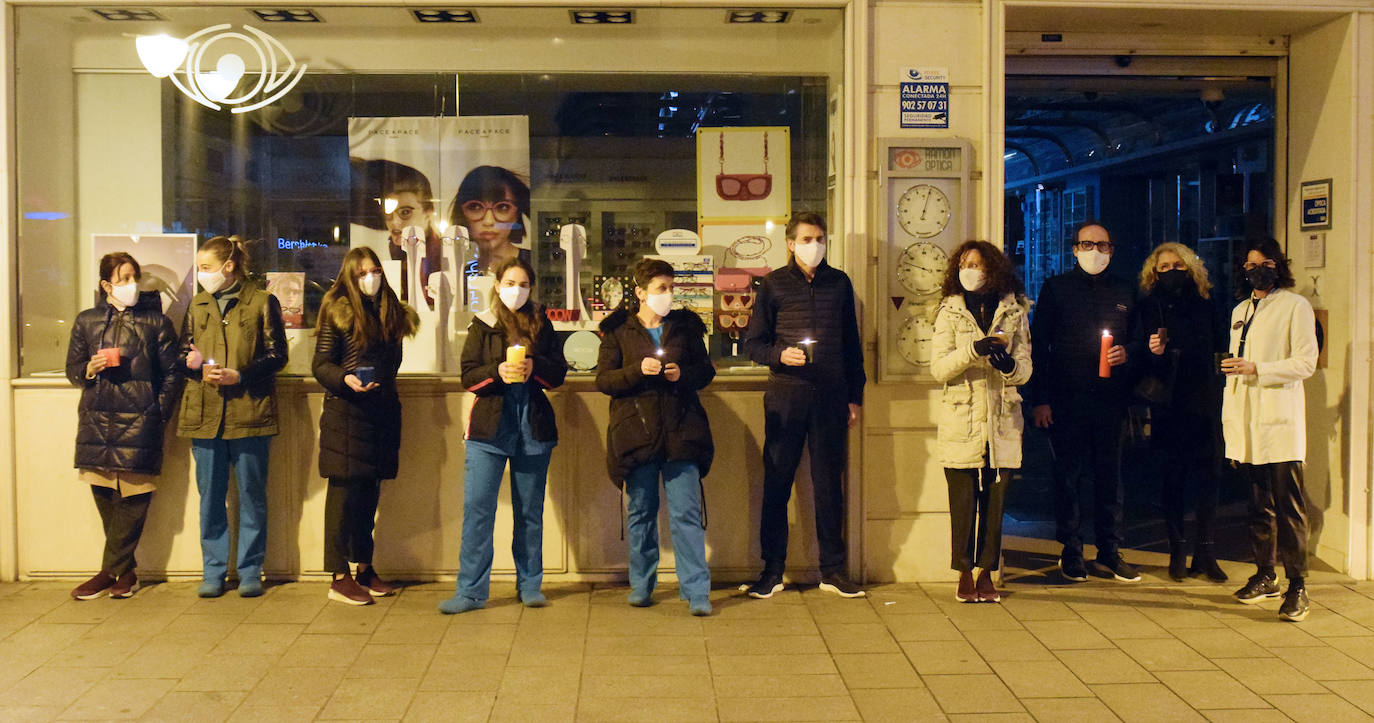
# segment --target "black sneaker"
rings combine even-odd
[[[1141,576],[1135,568],[1124,561],[1119,553],[1106,560],[1100,559],[1095,561],[1096,566],[1100,568],[1103,577],[1111,577],[1118,581],[1125,582],[1137,582],[1141,580]]]
[[[1233,593],[1239,602],[1246,604],[1256,604],[1265,599],[1276,598],[1281,595],[1274,576],[1262,573],[1257,573],[1249,578],[1246,585]],[[1306,598],[1304,593],[1303,598],[1305,603]]]
[[[1065,578],[1071,581],[1079,582],[1086,581],[1088,577],[1083,557],[1065,554],[1059,559],[1059,565],[1061,572]]]
[[[823,591],[833,593],[845,598],[865,597],[867,593],[851,581],[842,573],[822,574],[819,589]]]
[[[1304,585],[1300,583],[1296,584],[1290,582],[1289,588],[1283,597],[1283,602],[1279,610],[1279,619],[1294,622],[1301,622],[1306,618],[1309,612],[1309,599]]]
[[[769,598],[774,594],[783,590],[784,587],[781,573],[777,573],[765,570],[757,581],[753,585],[746,588],[748,596],[758,599],[765,599]]]

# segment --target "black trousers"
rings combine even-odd
[[[1277,560],[1281,560],[1288,578],[1305,577],[1307,571],[1308,541],[1308,526],[1302,462],[1291,461],[1259,465],[1239,464],[1238,470],[1249,481],[1251,489],[1250,510],[1250,533],[1255,562],[1259,568],[1273,568]]]
[[[981,469],[964,469],[944,468],[948,487],[951,524],[951,569],[970,573],[975,566],[983,570],[996,571],[1000,564],[1004,502],[1011,471],[985,467]]]
[[[1213,542],[1212,531],[1217,511],[1219,492],[1218,456],[1216,446],[1215,419],[1183,414],[1170,414],[1155,419],[1152,425],[1153,447],[1160,465],[1161,491],[1168,537],[1172,547],[1186,544],[1185,517],[1191,501],[1196,519],[1195,543],[1208,544]]]
[[[764,485],[760,529],[762,556],[766,570],[781,573],[785,566],[788,544],[787,508],[804,444],[809,450],[810,468],[813,485],[820,572],[825,575],[844,571],[846,559],[843,473],[847,463],[848,407],[844,396],[825,393],[809,385],[773,383],[765,393]]]
[[[125,497],[120,495],[115,489],[92,485],[91,490],[104,527],[105,541],[102,563],[102,570],[115,577],[136,568],[135,551],[142,534],[152,496],[151,492]]]
[[[1123,539],[1123,494],[1121,478],[1121,451],[1125,412],[1118,406],[1085,401],[1074,404],[1057,404],[1052,407],[1054,422],[1049,429],[1054,456],[1056,524],[1056,537],[1069,553],[1082,554],[1081,528],[1083,515],[1080,488],[1085,478],[1091,478],[1093,489],[1093,526],[1099,561],[1114,561]]]
[[[350,562],[371,564],[374,546],[372,533],[380,492],[380,481],[369,479],[352,479],[330,478],[326,495],[325,520],[324,559],[325,569],[333,573],[350,573]]]

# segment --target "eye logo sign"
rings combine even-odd
[[[253,27],[242,25],[243,32],[233,31],[231,24],[220,24],[203,29],[183,39],[174,38],[167,35],[141,36],[136,39],[136,48],[141,61],[149,73],[159,78],[168,78],[183,94],[210,109],[217,110],[230,105],[232,113],[244,113],[264,107],[282,98],[299,82],[307,67],[304,63],[299,64],[279,40]],[[209,51],[217,46],[220,52],[213,68],[207,68]],[[257,56],[257,70],[249,70],[244,56]],[[246,91],[238,92],[246,80],[250,85]]]

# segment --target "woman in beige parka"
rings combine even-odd
[[[944,468],[949,489],[951,524],[951,567],[961,574],[955,598],[961,602],[997,602],[1001,599],[990,574],[1000,566],[1003,505],[1011,470],[1020,468],[1023,421],[1018,385],[1028,382],[1032,373],[1027,302],[1008,259],[998,248],[984,241],[968,241],[951,254],[942,289],[943,298],[935,313],[931,373],[944,386],[938,417],[937,454]]]

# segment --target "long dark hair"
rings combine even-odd
[[[504,200],[508,191],[518,209],[518,217],[511,227],[509,237],[512,243],[519,244],[525,237],[524,219],[530,215],[531,198],[528,184],[513,172],[503,167],[486,165],[476,167],[466,174],[460,184],[449,212],[451,224],[467,226],[468,222],[462,211],[462,205],[472,200],[493,203]]]
[[[959,279],[960,264],[963,257],[968,251],[977,251],[982,259],[987,279],[986,283],[979,293],[994,293],[998,299],[1010,293],[1019,297],[1024,295],[1024,288],[1021,281],[1015,274],[1010,261],[1000,249],[986,241],[971,240],[963,243],[950,254],[941,289],[942,298],[961,294],[965,291]]]
[[[533,270],[529,263],[517,255],[500,263],[493,270],[495,281],[490,294],[489,303],[499,321],[505,330],[508,342],[522,343],[526,346],[532,346],[537,336],[547,322],[543,313],[535,301],[532,293],[523,306],[516,313],[509,310],[499,296],[500,283],[506,271],[518,267],[525,272],[530,281],[532,292],[535,279]]]
[[[1250,297],[1254,290],[1244,272],[1243,266],[1250,251],[1257,251],[1267,259],[1275,261],[1277,276],[1274,289],[1291,288],[1297,284],[1290,268],[1290,262],[1275,239],[1263,237],[1247,239],[1244,253],[1236,265],[1239,276],[1236,287],[1235,299],[1242,300]]]
[[[364,349],[378,338],[388,343],[399,343],[402,337],[414,335],[416,329],[404,306],[384,277],[377,299],[378,314],[376,318],[364,310],[364,296],[358,285],[358,277],[363,260],[370,260],[376,268],[381,269],[381,262],[373,250],[367,247],[357,247],[350,250],[345,256],[338,276],[323,298],[318,316],[316,334],[324,324],[335,321],[335,306],[346,305],[351,309],[352,328],[347,330],[353,343]]]

